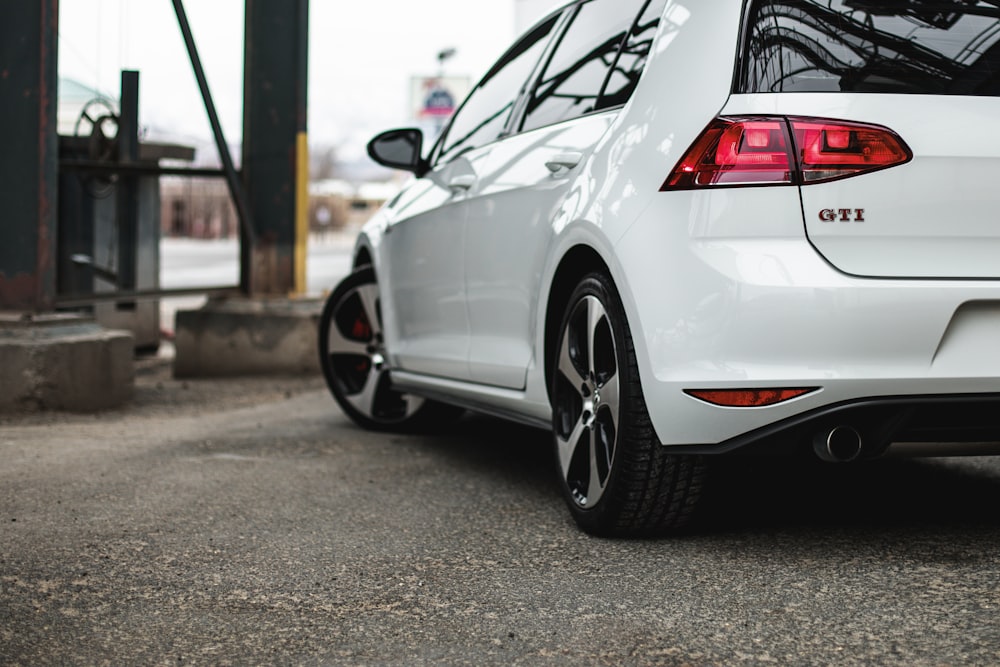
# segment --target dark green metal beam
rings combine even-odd
[[[0,310],[44,311],[53,309],[56,287],[57,178],[58,158],[56,121],[58,0],[34,0],[30,2],[0,2],[0,128],[5,128],[0,156],[0,304]]]
[[[305,240],[298,219],[304,209],[296,204],[304,189],[306,112],[307,84],[308,0],[245,0],[244,113],[242,175],[256,238],[250,243],[245,237],[240,260],[242,272],[251,272],[250,293],[258,295],[296,292],[296,274],[303,274]]]

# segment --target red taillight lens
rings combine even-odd
[[[794,119],[790,119],[796,144],[799,150],[799,166],[802,183],[812,183],[840,178],[904,163],[911,159],[912,154],[899,137],[886,128],[850,123],[818,121],[811,119]]]
[[[686,389],[685,393],[708,403],[715,405],[727,407],[761,407],[775,404],[796,398],[816,390],[816,388],[767,388],[765,389],[722,390],[696,389]]]
[[[661,188],[665,190],[729,186],[808,184],[837,179],[904,163],[912,159],[912,153],[899,136],[887,128],[858,123],[808,118],[760,117],[722,118],[714,119],[679,162]]]
[[[757,185],[791,183],[790,143],[784,119],[732,119],[720,118],[713,121],[682,159],[661,189],[686,189],[717,185]]]

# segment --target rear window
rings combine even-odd
[[[752,0],[744,27],[744,40],[735,92],[754,93],[779,92],[860,92],[1000,96],[1000,3],[996,0],[895,0]]]

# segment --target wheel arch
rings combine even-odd
[[[372,256],[366,245],[360,245],[355,252],[352,264],[352,272],[366,266],[373,266],[373,261]]]
[[[600,271],[611,277],[611,272],[607,264],[598,252],[589,245],[579,244],[569,249],[561,259],[555,272],[550,286],[546,307],[544,331],[544,367],[546,394],[551,400],[552,362],[558,345],[559,329],[564,311],[571,295],[583,277],[595,271]]]

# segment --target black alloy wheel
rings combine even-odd
[[[321,366],[330,391],[347,416],[365,429],[404,431],[427,427],[442,419],[453,418],[460,410],[395,390],[392,386],[388,356],[384,343],[378,286],[374,270],[370,267],[362,267],[341,281],[327,299],[320,319],[318,335]]]
[[[597,272],[587,275],[574,291],[564,312],[550,376],[555,453],[564,495],[576,522],[589,533],[606,536],[634,536],[662,534],[681,527],[689,521],[699,497],[706,465],[701,457],[673,455],[657,440],[642,394],[631,335],[616,288],[607,275]]]

